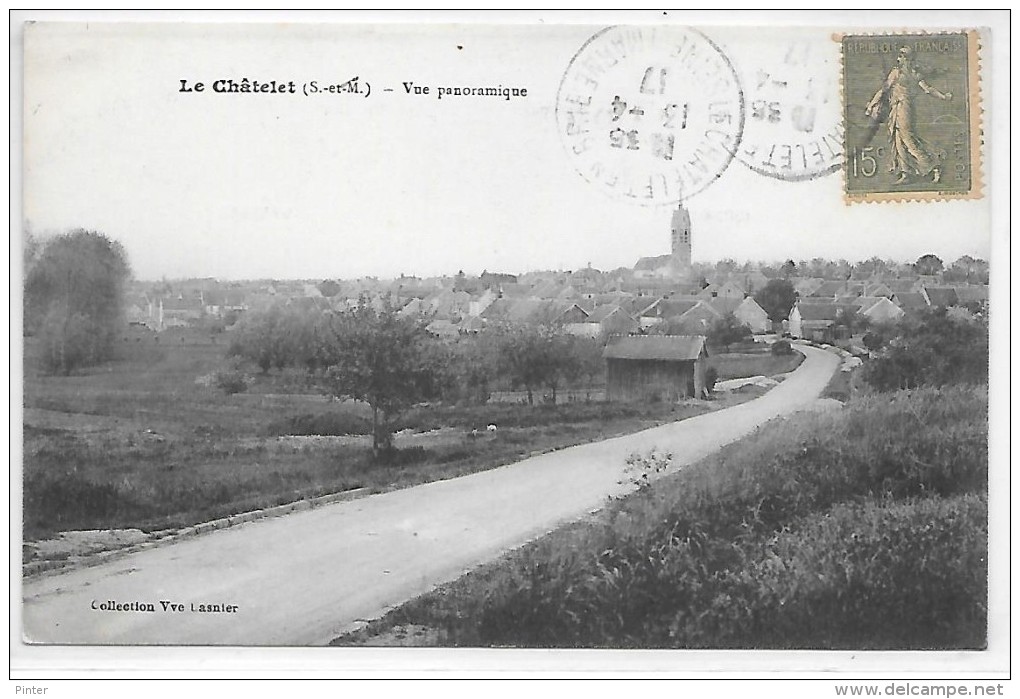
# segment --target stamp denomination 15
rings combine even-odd
[[[559,136],[578,173],[613,197],[646,206],[669,205],[696,195],[720,177],[732,161],[740,143],[744,125],[744,103],[739,79],[728,57],[709,39],[695,29],[680,27],[611,27],[596,34],[577,52],[565,72],[557,96],[556,113]]]

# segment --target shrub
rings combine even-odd
[[[755,558],[715,578],[698,592],[699,602],[693,610],[681,609],[673,620],[671,634],[691,646],[792,648],[984,648],[987,617],[987,503],[984,496],[972,494],[949,499],[931,498],[901,502],[887,500],[835,506],[830,512],[812,515],[769,541]]]
[[[718,379],[718,369],[714,366],[710,366],[706,368],[705,375],[705,383],[706,389],[710,392],[713,390]]]
[[[900,324],[898,336],[890,340],[878,356],[866,365],[863,372],[864,380],[877,391],[889,391],[927,386],[939,386],[957,384],[986,384],[988,377],[988,329],[985,321],[955,318],[942,309],[923,313],[915,319],[907,319]]]
[[[790,342],[786,340],[780,340],[772,344],[771,349],[772,356],[787,356],[793,354],[794,351]]]
[[[216,387],[222,390],[228,395],[244,392],[249,388],[250,382],[250,377],[243,371],[236,368],[214,372],[213,381]]]

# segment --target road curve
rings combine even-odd
[[[807,407],[821,392],[840,362],[833,353],[802,346],[806,359],[786,380],[761,398],[727,409],[616,438],[548,453],[493,470],[245,524],[135,553],[101,565],[24,580],[23,631],[26,643],[92,644],[322,645],[359,623],[459,575],[474,566],[601,506],[607,497],[629,489],[621,483],[626,456],[655,448],[672,452],[676,464],[690,463],[749,433],[769,419]],[[95,608],[111,603],[141,608],[150,604],[155,611],[112,611]],[[199,605],[236,605],[235,611],[200,612]],[[161,601],[180,605],[181,611],[164,611]]]

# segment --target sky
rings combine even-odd
[[[639,257],[667,253],[672,205],[640,206],[582,177],[557,118],[557,92],[571,61],[601,25],[497,25],[157,24],[91,24],[33,25],[26,30],[24,65],[23,217],[36,234],[82,227],[103,232],[124,244],[136,278],[341,278],[441,274],[631,266]],[[930,251],[949,262],[965,254],[990,258],[993,216],[988,200],[845,205],[840,171],[801,181],[784,181],[755,172],[737,158],[712,183],[689,198],[694,261],[880,257],[909,262]],[[810,57],[789,79],[816,81],[819,132],[839,125],[838,50],[829,30],[817,27],[797,33],[706,26],[703,30],[732,64],[745,100],[744,144],[783,137],[754,119],[755,85],[798,41],[810,47]],[[210,88],[216,79],[294,82],[299,94],[216,94]],[[527,96],[507,100],[489,97],[437,97],[437,88],[462,85],[527,88]],[[338,85],[355,78],[371,95],[300,94],[303,84]],[[181,81],[206,83],[204,92],[181,92]],[[407,94],[404,83],[430,87],[430,95]]]

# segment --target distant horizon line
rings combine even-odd
[[[605,269],[589,265],[568,269],[558,269],[548,268],[517,272],[484,269],[479,272],[470,272],[466,270],[426,275],[400,273],[392,276],[385,276],[374,274],[366,274],[345,277],[335,276],[290,277],[268,276],[237,277],[210,275],[200,275],[151,278],[132,277],[131,281],[152,283],[197,280],[208,280],[238,282],[272,281],[279,282],[293,282],[354,281],[368,279],[383,282],[404,279],[428,280],[433,279],[454,279],[462,273],[467,277],[479,277],[483,274],[508,275],[518,277],[536,274],[570,274],[589,269],[605,274],[625,269],[633,272],[634,266],[623,266]],[[743,261],[732,258],[723,258],[713,261],[693,261],[692,267],[711,266],[730,259],[738,265],[754,264],[756,268],[746,271],[736,271],[736,273],[752,273],[758,271],[763,267],[774,266],[781,267],[789,259],[780,261]],[[852,262],[845,258],[826,258],[821,256],[808,259],[793,260],[799,269],[801,262],[809,262],[819,260],[836,263],[846,262],[853,268],[878,256],[871,257]],[[946,260],[937,255],[947,267],[964,257],[989,264],[984,258],[967,254],[963,254],[953,260]],[[896,260],[892,258],[880,258],[883,262],[898,265],[914,265],[916,260]],[[644,256],[649,258],[670,257],[669,252],[661,255]],[[662,279],[650,278],[651,281],[683,281],[674,279]],[[919,257],[936,253],[922,253]],[[810,276],[800,274],[796,274],[792,276]]]

